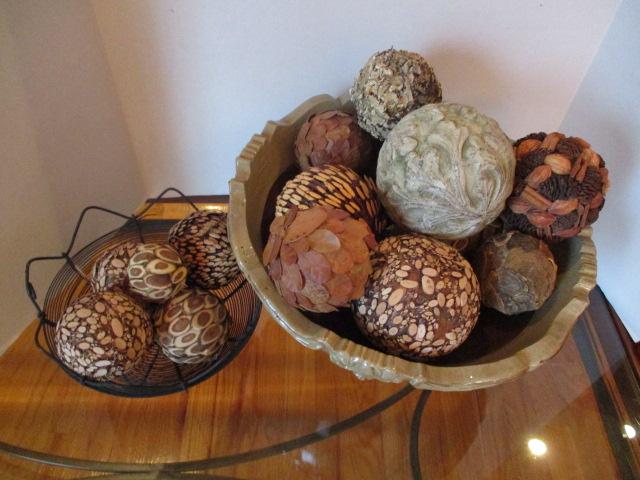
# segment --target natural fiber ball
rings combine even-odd
[[[280,293],[288,303],[301,309],[316,312],[333,312],[339,307],[347,307],[350,301],[358,298],[364,293],[364,286],[371,272],[370,251],[377,246],[374,236],[367,224],[361,219],[353,219],[345,211],[325,206],[316,206],[306,210],[290,209],[285,216],[276,217],[270,227],[270,235],[263,253],[263,262]]]
[[[98,292],[114,290],[126,291],[128,284],[127,268],[130,259],[139,244],[138,242],[128,241],[117,245],[105,251],[94,264],[91,275],[91,285],[94,292]]]
[[[298,133],[294,147],[296,158],[301,170],[305,171],[314,166],[332,165],[339,164],[344,165],[356,171],[361,171],[366,168],[372,157],[372,140],[358,125],[355,119],[349,114],[336,110],[330,110],[312,116],[302,125]]]
[[[403,228],[443,239],[456,239],[465,238],[479,232],[499,216],[513,187],[515,157],[509,139],[494,120],[478,112],[473,107],[445,103],[425,106],[407,115],[391,133],[383,145],[379,155],[377,170],[377,183],[380,200],[393,221]]]
[[[543,240],[514,231],[493,236],[477,250],[474,265],[480,281],[482,296],[482,303],[507,315],[512,315],[528,311],[536,310],[541,307],[554,290],[557,272],[557,268],[553,255]]]
[[[173,226],[170,231],[168,241],[177,251],[188,268],[190,280],[198,286],[205,289],[213,289],[221,287],[229,283],[241,273],[233,254],[227,233],[227,217],[225,213],[212,211],[199,211],[193,213]]]
[[[585,140],[575,137],[569,137],[557,132],[548,134],[544,133],[531,134],[515,142],[514,146],[517,159],[515,187],[502,217],[506,224],[525,233],[535,235],[548,241],[557,241],[575,236],[585,227],[595,222],[604,205],[605,195],[609,187],[608,171],[600,155],[595,152]]]
[[[156,319],[155,325],[157,342],[161,347],[164,354],[175,363],[186,364],[201,363],[215,358],[224,345],[228,337],[229,327],[229,315],[223,303],[216,297],[204,290],[197,288],[184,290],[165,304]]]
[[[129,290],[134,294],[150,302],[163,303],[185,287],[187,274],[187,270],[177,252],[169,244],[153,243],[139,244],[130,259],[127,271],[129,282]]]
[[[379,140],[384,140],[393,127],[408,113],[426,104],[441,102],[442,98],[441,87],[431,67],[423,57],[416,53],[392,48],[373,55],[359,73],[350,92],[351,99],[355,106],[359,125]]]
[[[374,272],[366,286],[364,295],[353,304],[356,323],[365,336],[384,351],[412,359],[420,359],[444,355],[459,347],[467,338],[477,321],[480,309],[480,291],[477,279],[469,263],[452,247],[442,242],[422,235],[409,234],[387,238],[382,241],[374,257]]]
[[[381,234],[387,224],[382,212],[381,206],[376,194],[376,187],[374,181],[366,175],[361,176],[351,169],[342,165],[326,165],[321,167],[313,167],[287,182],[276,200],[276,216],[282,216],[292,207],[304,210],[316,205],[325,205],[344,210],[355,218],[363,218],[376,234]]]
[[[78,299],[69,306],[56,326],[54,338],[57,354],[64,364],[79,375],[97,380],[108,380],[121,376],[134,368],[143,355],[145,350],[152,343],[152,330],[149,318],[144,309],[130,298],[118,292],[100,292],[87,295]]]

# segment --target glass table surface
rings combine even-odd
[[[640,478],[640,391],[632,361],[615,326],[614,315],[598,287],[591,294],[591,307],[582,315],[560,353],[537,369],[510,383],[488,389],[462,393],[418,391],[407,385],[358,380],[352,373],[333,365],[324,353],[310,350],[297,343],[263,311],[254,334],[240,354],[221,372],[184,392],[153,398],[121,398],[94,391],[75,382],[34,346],[35,321],[0,358],[0,479],[115,478],[354,479],[597,479]],[[181,218],[189,212],[186,203],[168,201],[155,205],[149,213],[156,218]],[[212,204],[212,199],[195,199],[201,204]]]

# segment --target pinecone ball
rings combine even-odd
[[[496,121],[482,114],[472,107],[448,103],[426,105],[412,112],[402,119],[387,138],[379,154],[377,169],[377,183],[380,200],[390,218],[397,224],[405,229],[448,240],[465,238],[480,232],[500,215],[512,190],[516,162],[511,143]]]
[[[539,309],[553,292],[557,274],[557,267],[552,254],[545,242],[537,238],[516,231],[512,231],[494,236],[485,242],[476,253],[474,264],[480,282],[482,294],[482,303],[507,315],[512,315]]]
[[[366,286],[364,295],[353,304],[356,322],[363,334],[382,350],[411,359],[421,359],[444,355],[459,347],[467,338],[477,321],[480,310],[480,288],[476,277],[469,263],[452,247],[440,241],[419,234],[408,234],[387,238],[382,241],[374,257],[374,272]]]
[[[155,322],[156,338],[164,354],[175,363],[188,364],[199,363],[212,359],[220,352],[228,337],[229,329],[229,315],[224,305],[218,298],[206,291],[198,288],[190,288],[183,291],[164,305]]]
[[[240,272],[231,248],[227,233],[227,217],[225,213],[212,211],[199,211],[193,213],[174,225],[169,232],[168,242],[175,248],[188,268],[190,280],[198,286],[205,289],[213,289],[221,287],[231,282]]]
[[[355,218],[362,218],[372,229],[377,234],[381,234],[386,226],[386,221],[376,194],[377,189],[373,180],[365,175],[360,176],[353,170],[343,165],[326,165],[321,167],[313,167],[306,171],[301,173],[286,183],[282,191],[278,196],[276,202],[276,216],[282,216],[292,207],[304,210],[316,205],[325,205],[343,210]]]
[[[515,142],[514,146],[517,160],[515,186],[502,217],[506,224],[512,228],[552,241],[557,241],[575,236],[584,228],[596,221],[603,206],[609,185],[608,171],[600,155],[595,152],[586,141],[577,137],[567,137],[560,132],[531,134]]]
[[[123,375],[135,367],[144,354],[145,349],[151,344],[153,338],[150,319],[143,308],[127,296],[117,292],[100,292],[81,297],[69,306],[56,326],[54,338],[57,354],[65,365],[80,375],[97,380],[109,380]]]
[[[392,48],[373,55],[360,71],[350,92],[351,99],[355,106],[359,125],[379,140],[385,140],[389,132],[405,115],[426,104],[441,102],[442,98],[441,86],[428,62],[419,54],[403,50],[396,50]]]
[[[336,110],[329,110],[312,116],[303,124],[298,133],[294,147],[295,155],[301,170],[305,171],[314,166],[338,164],[344,165],[356,171],[362,171],[372,158],[372,146],[371,139],[358,125],[355,119],[349,114]]]
[[[370,250],[376,247],[375,237],[364,220],[351,218],[345,211],[326,206],[317,205],[307,210],[290,209],[285,216],[276,217],[270,227],[270,235],[263,253],[263,262],[279,292],[291,305],[304,310],[315,312],[331,312],[340,307],[347,307],[350,301],[358,298],[363,295],[365,282],[372,271],[370,259]]]
[[[163,303],[185,287],[187,274],[187,270],[175,249],[168,244],[158,243],[147,243],[138,245],[130,259],[127,271],[130,291],[144,300],[157,303]]]
[[[94,292],[99,292],[117,289],[125,292],[128,285],[127,267],[130,259],[139,244],[138,242],[128,241],[111,248],[104,252],[95,263],[92,269],[91,278],[91,285]]]

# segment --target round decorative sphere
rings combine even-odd
[[[153,338],[150,319],[143,308],[127,296],[117,292],[100,292],[81,297],[69,306],[56,326],[54,338],[57,354],[64,364],[79,375],[97,380],[108,380],[121,376],[131,370],[143,356],[145,350],[151,343]]]
[[[351,99],[355,106],[359,125],[379,140],[385,140],[388,134],[403,117],[412,111],[426,104],[441,102],[442,98],[441,87],[432,69],[425,59],[417,53],[392,48],[373,55],[360,71],[350,92]]]
[[[353,170],[343,165],[326,165],[321,167],[313,167],[301,173],[286,183],[282,191],[276,199],[276,216],[283,216],[291,207],[296,207],[301,211],[317,205],[324,205],[333,207],[343,210],[355,218],[361,218],[378,234],[382,233],[387,224],[383,215],[380,203],[377,197],[375,183],[371,178],[365,175],[360,176]]]
[[[285,216],[276,217],[270,227],[270,235],[263,252],[263,262],[279,292],[289,304],[304,310],[316,312],[331,312],[340,307],[347,307],[350,301],[362,296],[365,284],[372,270],[369,253],[378,246],[374,236],[365,220],[352,218],[345,211],[322,205],[318,205],[306,210],[290,209]]]
[[[381,242],[374,258],[374,271],[367,284],[364,295],[353,304],[354,315],[359,329],[376,345],[389,353],[413,359],[421,359],[440,356],[451,352],[464,342],[475,325],[480,311],[480,291],[477,279],[470,265],[453,247],[434,239],[416,233],[386,238]]]
[[[169,232],[168,243],[174,247],[185,263],[189,272],[189,279],[198,286],[205,289],[213,289],[221,287],[231,282],[240,272],[231,248],[227,233],[227,217],[225,213],[212,211],[199,211],[193,213],[174,225]]]
[[[484,243],[476,253],[474,265],[481,284],[482,303],[507,315],[511,315],[539,309],[554,290],[557,272],[557,267],[552,254],[547,245],[540,239],[515,231],[511,231],[493,237]]]
[[[168,244],[154,243],[139,244],[130,259],[127,271],[130,291],[146,301],[161,303],[167,300],[185,287],[187,274],[187,270],[175,249]]]
[[[514,143],[517,160],[515,176],[515,186],[502,217],[505,223],[510,227],[550,241],[557,241],[575,236],[585,227],[596,221],[603,206],[609,185],[608,171],[600,155],[595,152],[585,140],[577,137],[568,137],[558,132],[530,134]]]
[[[339,164],[344,165],[356,171],[363,171],[371,159],[372,153],[372,144],[371,139],[358,125],[355,119],[349,114],[336,110],[329,110],[312,116],[303,124],[298,133],[294,147],[296,158],[301,170],[305,171],[314,166]]]
[[[515,157],[509,139],[494,120],[480,113],[472,107],[455,104],[444,103],[424,106],[403,118],[384,143],[379,155],[377,170],[377,183],[380,199],[388,214],[395,223],[406,229],[444,239],[458,239],[468,237],[479,232],[499,216],[513,188]]]
[[[203,362],[214,358],[220,352],[228,337],[229,327],[229,315],[223,303],[216,297],[204,290],[197,288],[190,288],[184,290],[165,304],[156,319],[155,325],[157,342],[161,347],[164,354],[175,363],[188,364]]]
[[[128,285],[127,267],[130,259],[139,244],[138,242],[128,241],[111,248],[104,252],[95,263],[92,269],[91,278],[91,285],[94,292],[99,292],[117,289],[125,292]]]

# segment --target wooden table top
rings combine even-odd
[[[33,322],[0,359],[0,479],[112,478],[389,479],[593,479],[640,478],[640,450],[636,433],[640,433],[640,389],[600,289],[591,294],[591,305],[578,322],[572,334],[559,354],[540,368],[515,381],[489,389],[463,393],[421,392],[404,385],[361,380],[332,364],[326,355],[300,346],[263,311],[253,336],[240,354],[218,374],[182,393],[147,399],[113,397],[79,385],[34,346],[33,337],[37,324]],[[153,207],[148,214],[158,218],[181,218],[189,211],[184,203],[164,202]],[[41,459],[68,467],[49,465],[23,459],[36,451]],[[197,202],[210,203],[213,199],[197,198]]]

